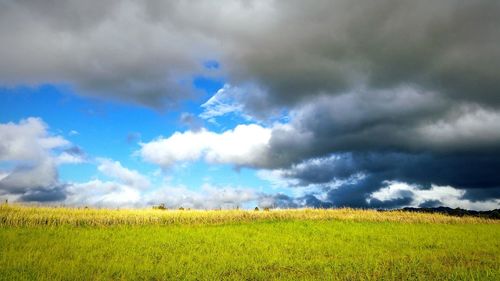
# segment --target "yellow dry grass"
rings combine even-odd
[[[144,225],[160,225],[183,224],[191,225],[200,224],[215,224],[236,223],[260,221],[314,220],[334,220],[360,222],[390,222],[413,223],[442,223],[447,224],[478,223],[496,224],[500,221],[474,217],[456,217],[440,214],[430,214],[395,211],[381,212],[374,210],[367,210],[346,208],[334,209],[294,209],[263,211],[235,210],[164,210],[142,209],[99,209],[29,206],[16,204],[0,205],[0,226],[57,226],[61,225],[82,226]]]

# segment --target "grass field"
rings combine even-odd
[[[461,218],[432,214],[368,211],[347,209],[331,210],[292,210],[263,212],[245,211],[172,211],[150,210],[110,210],[43,208],[1,205],[0,212],[0,280],[257,280],[500,280],[500,224],[496,221],[474,218]]]

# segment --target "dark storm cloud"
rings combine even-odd
[[[434,208],[439,207],[444,205],[441,201],[437,200],[428,200],[418,206],[418,207],[423,208]]]
[[[258,197],[259,206],[263,208],[296,208],[303,207],[304,205],[300,203],[298,199],[281,193],[276,193],[278,194],[260,194]]]
[[[0,193],[9,194],[23,194],[33,188],[43,186],[51,186],[57,183],[57,169],[51,161],[45,161],[38,163],[24,164],[16,166],[13,170],[8,173],[8,175],[0,180]]]
[[[288,169],[281,170],[281,177],[297,180],[296,187],[312,185],[321,186],[326,195],[324,200],[317,199],[313,193],[305,196],[306,200],[305,206],[321,207],[328,206],[343,207],[343,206],[363,208],[396,208],[410,205],[415,196],[411,191],[405,190],[399,192],[395,199],[383,201],[370,197],[373,193],[388,185],[388,182],[404,182],[412,185],[421,190],[429,190],[433,185],[444,186],[450,186],[466,192],[460,199],[469,200],[474,202],[500,198],[500,176],[498,172],[500,166],[499,155],[456,155],[411,154],[382,152],[372,153],[358,152],[330,156],[326,158],[309,160],[293,166]]]
[[[312,4],[301,1],[275,1],[276,18],[266,32],[258,33],[253,42],[253,50],[246,50],[237,58],[249,76],[253,77],[270,92],[269,99],[275,103],[289,105],[321,93],[335,94],[344,92],[364,82],[371,89],[393,88],[405,84],[417,84],[428,90],[434,90],[452,98],[497,106],[500,101],[497,94],[500,89],[500,85],[496,77],[500,60],[500,50],[496,47],[500,42],[500,35],[497,31],[500,15],[500,4],[495,1],[316,1]]]
[[[3,43],[0,49],[1,84],[47,83],[68,84],[75,88],[77,93],[140,103],[153,107],[163,107],[175,104],[179,99],[191,96],[191,77],[202,70],[201,59],[211,55],[203,40],[197,40],[195,32],[185,33],[181,31],[183,27],[169,21],[167,15],[163,23],[151,22],[143,4],[129,1],[0,1],[0,37]],[[203,56],[199,50],[207,50]]]
[[[465,189],[496,188],[500,187],[500,175],[497,171],[500,166],[500,155],[457,155],[410,154],[398,153],[367,153],[359,152],[332,156],[328,158],[312,160],[294,166],[290,169],[284,170],[283,175],[289,178],[301,179],[298,185],[317,184],[323,184],[338,180],[347,180],[359,174],[375,176],[378,182],[385,180],[406,182],[418,184],[425,187],[429,187],[433,184],[440,185],[450,185],[457,188]]]
[[[380,91],[351,93],[334,97],[327,96],[312,100],[299,108],[291,111],[292,121],[285,126],[274,126],[270,143],[270,156],[266,161],[269,166],[284,166],[314,157],[320,157],[333,152],[380,151],[398,151],[412,153],[428,152],[442,154],[467,153],[494,153],[500,150],[500,112],[473,105],[458,104],[454,101],[444,99],[432,93],[422,93],[411,88],[401,88],[388,91]]]
[[[500,82],[496,78],[500,61],[500,36],[496,29],[500,20],[500,2],[493,0],[467,1],[454,0],[432,1],[389,0],[377,1],[350,1],[346,0],[305,2],[300,1],[144,1],[4,1],[0,2],[0,35],[3,43],[0,49],[0,64],[2,83],[40,83],[53,82],[73,85],[82,93],[138,102],[155,107],[173,103],[192,92],[189,79],[204,71],[203,61],[215,59],[224,66],[223,72],[232,84],[256,83],[268,92],[266,103],[270,108],[280,105],[290,105],[321,93],[338,94],[363,84],[370,88],[393,88],[407,83],[419,85],[426,89],[439,91],[452,98],[496,106],[500,103],[498,96]],[[262,102],[253,103],[246,97],[248,105],[259,104],[254,110],[262,110]]]
[[[23,194],[19,199],[20,201],[27,202],[50,202],[61,201],[66,199],[67,194],[65,186],[56,186],[48,188],[43,187],[35,188],[31,188],[28,192]]]
[[[0,180],[0,195],[12,195],[19,196],[18,201],[33,202],[45,202],[60,201],[66,199],[66,186],[58,184],[58,177],[57,172],[52,163],[48,162],[49,163],[35,163],[32,165],[20,165],[14,168],[7,176]]]
[[[498,188],[484,188],[468,189],[464,195],[463,197],[464,199],[468,199],[472,201],[478,201],[485,200],[491,198],[500,198],[500,188],[496,187]]]

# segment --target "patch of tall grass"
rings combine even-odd
[[[161,225],[184,224],[188,225],[211,224],[221,224],[266,221],[272,222],[306,220],[324,221],[331,220],[361,222],[389,222],[412,223],[473,224],[480,223],[497,224],[499,221],[473,217],[454,217],[441,214],[429,214],[398,211],[381,212],[374,210],[367,210],[346,208],[334,209],[294,209],[263,211],[235,210],[169,210],[147,209],[124,209],[118,210],[110,209],[75,208],[30,206],[15,204],[2,204],[0,208],[0,226],[12,226],[16,227],[29,226],[58,226],[62,225],[79,226],[103,226],[126,225]]]

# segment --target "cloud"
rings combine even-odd
[[[202,120],[195,115],[191,113],[185,112],[183,112],[180,117],[180,120],[181,124],[185,126],[191,131],[197,132],[198,131],[202,128],[203,128],[203,124]]]
[[[86,182],[69,184],[66,189],[67,197],[64,203],[69,205],[78,206],[85,206],[83,205],[101,207],[136,207],[143,206],[143,202],[141,200],[141,193],[135,188],[121,183],[110,181],[93,180]]]
[[[217,123],[216,118],[224,116],[235,116],[241,118],[246,121],[257,121],[262,122],[279,117],[282,112],[281,108],[274,108],[272,104],[269,104],[269,100],[266,92],[257,85],[249,83],[243,84],[245,85],[234,86],[226,84],[214,94],[211,98],[201,105],[203,112],[199,115],[201,118],[213,123]]]
[[[165,167],[171,166],[177,162],[196,161],[194,160],[203,159],[211,163],[230,163],[236,165],[243,165],[247,166],[258,165],[264,160],[268,142],[270,137],[270,130],[255,124],[248,125],[239,125],[235,128],[221,133],[216,133],[202,129],[196,132],[191,131],[187,131],[183,133],[177,132],[168,138],[159,138],[146,143],[141,143],[141,148],[138,152],[144,160]]]
[[[41,119],[31,117],[22,120],[17,123],[8,123],[0,124],[0,163],[6,165],[7,168],[0,180],[0,195],[15,198],[22,201],[56,201],[64,199],[64,186],[59,182],[58,177],[57,166],[66,163],[79,163],[83,162],[82,156],[84,153],[79,147],[71,146],[70,142],[60,136],[50,134],[48,127]]]
[[[132,188],[141,190],[149,188],[151,184],[148,178],[136,171],[123,167],[120,162],[109,159],[103,158],[98,159],[99,164],[97,169],[103,174],[119,181]]]
[[[258,200],[262,195],[258,193],[253,189],[241,187],[219,186],[204,184],[197,190],[190,189],[184,186],[171,186],[167,185],[153,186],[150,185],[150,179],[136,171],[125,168],[118,161],[114,161],[107,159],[100,159],[98,169],[100,173],[112,177],[112,180],[106,181],[96,179],[80,183],[67,183],[63,191],[66,197],[63,203],[73,206],[122,207],[149,207],[160,204],[164,204],[169,208],[183,208],[206,209],[229,208],[243,207],[246,204]]]
[[[500,139],[500,112],[481,108],[476,106],[468,106],[455,109],[442,119],[436,121],[431,123],[425,124],[417,128],[418,133],[421,135],[421,139],[425,140],[428,145],[440,150],[449,150],[453,151],[467,149],[475,149],[486,150],[488,149],[497,150],[499,146],[498,142]]]
[[[232,88],[230,85],[226,84],[223,88],[219,89],[210,99],[200,106],[205,110],[199,115],[202,119],[210,120],[214,120],[214,118],[233,113],[241,114],[242,110],[242,104],[237,104],[236,99],[240,98],[241,90],[237,88]]]
[[[143,199],[143,194],[152,187],[150,179],[146,176],[137,171],[125,167],[118,161],[106,158],[97,158],[97,171],[101,174],[111,179],[106,181],[95,179],[86,182],[74,183],[67,183],[65,190],[67,197],[64,203],[69,205],[80,206],[117,207],[143,207],[147,206]]]
[[[396,200],[406,199],[410,202],[408,202],[402,206],[413,206],[413,207],[433,205],[445,205],[449,207],[456,208],[458,207],[473,210],[491,210],[497,208],[500,204],[500,198],[474,202],[463,198],[466,192],[449,186],[437,186],[433,185],[430,189],[419,189],[418,187],[402,183],[394,182],[389,182],[387,186],[371,194],[369,201],[370,200],[377,200],[380,202],[384,202]]]
[[[80,147],[76,146],[72,146],[72,147],[65,149],[56,157],[55,156],[55,161],[57,165],[66,164],[76,164],[83,163],[87,162],[87,156],[86,154]]]
[[[168,208],[177,208],[182,207],[186,208],[203,209],[234,208],[238,207],[242,208],[245,204],[259,199],[259,194],[253,189],[240,187],[220,186],[215,186],[208,184],[203,184],[199,191],[194,191],[181,186],[177,187],[162,187],[150,193],[145,195],[146,202],[151,205],[164,203]]]
[[[500,56],[498,45],[500,38],[496,29],[500,16],[500,4],[494,0],[467,2],[454,0],[436,1],[387,0],[370,2],[340,0],[309,3],[298,1],[220,1],[173,2],[151,1],[137,3],[132,1],[67,1],[54,6],[47,0],[34,2],[17,2],[1,3],[0,37],[4,43],[0,48],[2,83],[10,84],[51,82],[69,84],[77,88],[79,93],[137,102],[154,107],[175,103],[193,91],[189,81],[194,75],[209,71],[219,71],[233,85],[256,84],[267,93],[265,101],[271,106],[294,105],[321,93],[338,94],[364,83],[369,89],[392,88],[404,84],[417,84],[429,90],[435,90],[455,99],[498,106],[500,102],[497,95],[500,85],[496,77]],[[203,64],[208,60],[216,60],[220,66],[214,69],[207,69]],[[260,100],[260,95],[254,96],[250,91],[246,104]]]
[[[0,124],[0,139],[2,140],[0,144],[0,161],[34,161],[41,160],[47,156],[47,151],[53,149],[69,145],[69,142],[60,136],[50,136],[47,131],[47,126],[41,119],[31,117],[22,120],[17,124],[12,122]]]
[[[55,163],[49,159],[44,160],[44,161],[27,164],[21,164],[16,166],[10,171],[9,171],[7,176],[0,180],[0,192],[7,194],[22,194],[28,192],[32,189],[37,189],[41,187],[50,187],[58,184],[58,176]]]
[[[193,90],[189,81],[195,73],[202,72],[203,68],[201,61],[212,54],[211,42],[196,32],[186,32],[178,23],[172,22],[176,12],[172,11],[172,17],[166,16],[162,23],[149,15],[148,6],[130,1],[117,2],[109,1],[104,2],[91,1],[84,4],[74,1],[60,3],[50,10],[45,7],[54,6],[49,1],[34,3],[23,2],[1,3],[0,37],[8,44],[0,46],[2,84],[36,84],[43,83],[68,84],[81,94],[141,103],[153,107],[171,106],[181,98],[191,95]],[[206,50],[201,55],[199,50]]]
[[[361,91],[335,96],[324,96],[310,101],[291,111],[291,122],[285,126],[274,126],[270,143],[270,152],[275,160],[269,163],[269,166],[286,166],[306,159],[333,153],[360,151],[397,151],[409,153],[427,152],[440,154],[494,152],[500,149],[500,135],[497,133],[500,115],[498,111],[471,105],[449,106],[454,101],[444,100],[432,92],[422,92],[409,86],[396,89],[372,92]]]
[[[97,169],[100,174],[110,177],[110,180],[94,179],[86,182],[76,183],[67,183],[62,191],[65,196],[61,202],[68,205],[75,206],[121,207],[149,207],[159,204],[164,204],[170,208],[177,208],[181,207],[199,209],[236,208],[257,200],[262,196],[253,189],[241,187],[219,186],[204,184],[196,190],[183,186],[175,186],[165,185],[153,186],[149,177],[138,172],[124,167],[120,162],[99,157]],[[30,194],[31,198],[38,194]]]
[[[500,180],[494,168],[498,166],[498,158],[487,155],[480,156],[470,155],[434,156],[430,154],[374,153],[361,153],[334,154],[328,157],[310,159],[285,169],[267,170],[260,171],[258,175],[272,184],[281,187],[289,187],[297,190],[303,195],[296,195],[293,202],[307,206],[321,207],[330,206],[340,207],[345,206],[363,208],[394,208],[408,206],[417,206],[425,201],[438,200],[442,206],[458,206],[480,208],[485,208],[499,203],[500,197],[498,184]],[[400,182],[413,188],[396,192],[389,198],[371,197],[388,186],[388,182]],[[447,186],[448,190],[453,190],[455,197],[451,198],[439,196],[440,189],[435,186]],[[425,198],[417,200],[415,195],[427,194]]]
[[[65,184],[60,186],[53,186],[49,188],[43,187],[31,189],[27,192],[21,195],[18,199],[19,201],[30,202],[40,202],[44,203],[51,202],[61,202],[66,199],[67,194]]]
[[[499,156],[500,146],[500,136],[497,129],[499,113],[493,109],[467,104],[452,106],[455,102],[439,96],[438,93],[425,91],[411,86],[403,86],[390,90],[368,91],[364,89],[334,96],[324,95],[304,103],[290,111],[290,121],[286,123],[275,123],[269,128],[254,124],[255,128],[265,128],[267,137],[259,139],[258,134],[247,134],[252,139],[260,142],[256,147],[239,141],[221,147],[239,147],[240,157],[228,157],[228,151],[215,149],[210,138],[217,136],[216,143],[224,143],[232,130],[220,134],[208,131],[196,134],[191,132],[177,133],[166,139],[159,139],[146,144],[151,145],[147,154],[144,145],[141,153],[145,160],[164,166],[172,165],[178,161],[192,161],[201,159],[211,163],[225,163],[262,169],[259,175],[270,178],[274,185],[282,187],[303,186],[328,189],[328,201],[335,206],[366,207],[368,195],[383,187],[383,181],[400,181],[428,188],[432,185],[449,186],[474,194],[474,189],[485,189],[478,200],[497,199],[500,180],[496,171],[500,168]],[[410,204],[402,199],[393,204]],[[308,200],[313,203],[316,194],[311,194]],[[212,159],[209,155],[218,156]]]
[[[494,81],[495,65],[500,59],[500,52],[494,46],[499,43],[500,38],[494,26],[499,23],[500,5],[495,1],[464,2],[460,1],[396,1],[390,0],[373,2],[341,1],[317,1],[312,5],[297,1],[277,1],[272,3],[272,19],[266,29],[252,29],[256,34],[243,40],[232,53],[244,68],[238,78],[243,80],[250,76],[267,90],[274,104],[293,105],[323,93],[339,94],[363,84],[370,89],[394,88],[406,84],[418,85],[428,90],[440,92],[445,96],[477,103],[498,105],[500,100],[495,94],[499,89],[498,81]]]

